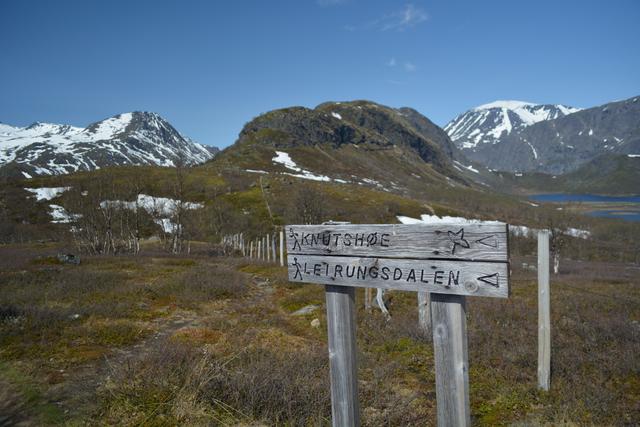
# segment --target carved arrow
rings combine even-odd
[[[495,248],[497,248],[498,244],[497,240],[494,235],[490,235],[474,241],[476,242],[474,243],[479,243],[483,245]],[[493,240],[488,240],[488,239],[492,239]]]
[[[482,276],[476,279],[485,283],[495,287],[499,287],[499,273],[494,273],[494,274]]]

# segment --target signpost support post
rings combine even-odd
[[[355,288],[331,285],[325,285],[329,355],[330,367],[333,426],[359,426],[360,420],[357,380],[357,361],[355,305]]]
[[[466,328],[465,296],[432,293],[431,298],[431,307],[436,379],[437,418],[439,426],[470,426],[467,337]]]

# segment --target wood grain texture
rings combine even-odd
[[[357,369],[357,361],[355,305],[355,288],[326,285],[326,293],[328,339],[331,385],[332,411],[332,426],[360,426],[360,416],[358,394]]]
[[[538,372],[538,388],[548,391],[550,386],[550,354],[551,350],[550,311],[549,265],[549,231],[545,230],[541,230],[538,234]]]
[[[435,366],[436,374],[436,393],[438,426],[469,426],[470,424],[468,364],[467,339],[465,310],[465,297],[455,295],[431,294],[431,308]]]
[[[326,284],[361,287],[370,287],[399,290],[490,297],[506,298],[509,294],[509,265],[505,263],[434,260],[416,260],[377,258],[340,257],[303,255],[295,255],[290,254],[287,258],[289,280],[295,282]]]
[[[394,258],[449,259],[488,261],[508,261],[508,230],[506,224],[487,224],[479,223],[470,225],[444,224],[388,224],[360,225],[356,224],[336,225],[289,225],[285,227],[288,254],[303,254],[388,257]]]
[[[425,333],[429,333],[431,330],[431,323],[430,300],[430,294],[427,292],[417,292],[418,308],[418,324],[420,329]]]

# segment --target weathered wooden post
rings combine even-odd
[[[326,285],[325,289],[327,316],[328,340],[331,382],[332,418],[334,426],[358,426],[360,422],[357,375],[357,361],[355,303],[355,288],[342,286]]]
[[[465,296],[457,295],[433,293],[431,297],[431,307],[434,353],[434,359],[436,367],[436,385],[437,417],[439,426],[471,426],[469,403],[469,393],[468,364],[465,301]]]
[[[280,245],[279,249],[280,257],[280,265],[283,266],[284,266],[284,230],[280,230],[280,234],[279,232],[280,238]]]
[[[540,230],[538,233],[538,387],[543,390],[548,391],[550,387],[550,354],[551,350],[550,327],[550,298],[549,275],[549,230]]]
[[[417,292],[418,306],[418,321],[419,327],[424,333],[428,333],[431,329],[430,299],[428,292]]]
[[[272,255],[272,259],[274,263],[277,263],[276,250],[276,234],[273,234],[272,236],[271,247]]]
[[[296,225],[286,226],[288,279],[295,282],[325,284],[329,341],[333,426],[357,425],[359,421],[357,394],[357,370],[355,340],[355,287],[401,290],[431,293],[431,310],[435,360],[438,424],[444,426],[465,426],[470,424],[467,340],[465,309],[465,295],[507,298],[509,294],[508,228],[506,224],[479,223],[461,226],[453,224],[376,225],[327,224],[321,225]]]
[[[269,234],[267,234],[265,242],[266,258],[267,261],[270,261],[270,257],[271,249],[270,251],[271,241],[271,235]]]

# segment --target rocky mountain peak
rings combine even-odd
[[[158,114],[150,112],[135,111],[121,114],[90,124],[86,128],[37,122],[25,128],[14,127],[6,125],[0,126],[0,175],[3,170],[10,170],[13,175],[18,171],[25,177],[40,175],[52,175],[119,165],[149,165],[172,166],[178,158],[185,160],[188,164],[202,163],[213,157],[217,150],[194,142],[180,134],[172,125]]]

